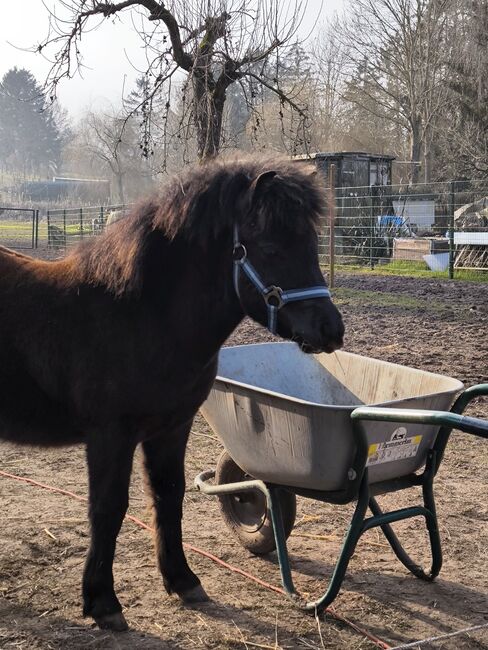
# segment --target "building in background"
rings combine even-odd
[[[330,165],[335,164],[335,187],[340,188],[379,187],[391,185],[392,181],[392,166],[395,156],[383,154],[374,154],[363,152],[319,152],[306,155],[294,156],[293,159],[313,162],[323,175],[328,180]]]

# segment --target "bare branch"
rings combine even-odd
[[[191,103],[191,114],[184,113],[194,121],[200,156],[212,156],[218,152],[222,131],[222,121],[227,88],[246,74],[251,74],[302,115],[304,110],[275,83],[264,78],[257,69],[260,64],[264,65],[273,54],[286,48],[295,36],[306,7],[305,0],[208,0],[204,3],[197,0],[173,0],[169,3],[158,0],[122,0],[115,2],[104,0],[57,0],[61,11],[51,15],[49,36],[36,49],[44,54],[54,51],[48,82],[53,98],[56,94],[56,88],[61,81],[81,72],[83,67],[81,37],[91,29],[97,29],[101,21],[113,20],[124,12],[141,19],[131,23],[141,36],[147,59],[147,68],[143,74],[155,81],[148,95],[138,108],[152,112],[154,99],[158,93],[173,88],[168,82],[178,70],[186,76],[186,86]],[[132,116],[130,112],[126,117],[126,125]]]
[[[306,118],[308,117],[306,111],[295,103],[289,96],[279,88],[269,83],[261,77],[251,72],[247,71],[243,75],[254,79],[258,81],[260,85],[265,87],[277,95],[283,103],[287,104],[293,108],[301,117]]]

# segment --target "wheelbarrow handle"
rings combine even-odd
[[[400,409],[362,406],[355,409],[350,416],[353,421],[358,421],[371,420],[385,422],[410,423],[442,426],[456,429],[484,438],[488,438],[488,421],[482,419],[465,416],[450,412],[422,410],[418,409]]]
[[[483,383],[481,384],[473,385],[462,392],[458,397],[451,408],[451,412],[459,414],[463,413],[469,403],[474,399],[480,397],[488,397],[488,383]]]

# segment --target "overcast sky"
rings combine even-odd
[[[145,60],[141,43],[126,12],[127,17],[123,21],[107,22],[99,28],[83,36],[82,51],[86,68],[83,72],[83,79],[78,76],[70,80],[64,80],[58,90],[58,96],[62,105],[74,116],[79,115],[84,109],[100,107],[108,103],[119,104],[125,87],[125,95],[133,88],[138,72],[135,68],[143,69]],[[0,79],[12,66],[23,67],[31,71],[39,82],[43,81],[50,65],[41,55],[21,50],[34,47],[44,39],[48,31],[48,11],[41,0],[17,0],[2,8],[2,18],[0,22]],[[321,6],[321,0],[308,0],[307,11],[301,30],[303,34],[308,33],[314,25]],[[341,9],[345,0],[323,0],[321,19]],[[48,7],[56,7],[56,0],[44,0]]]

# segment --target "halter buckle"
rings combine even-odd
[[[282,296],[283,292],[281,288],[277,286],[273,285],[266,289],[266,293],[263,293],[263,297],[267,305],[279,309],[284,305],[284,301]]]

